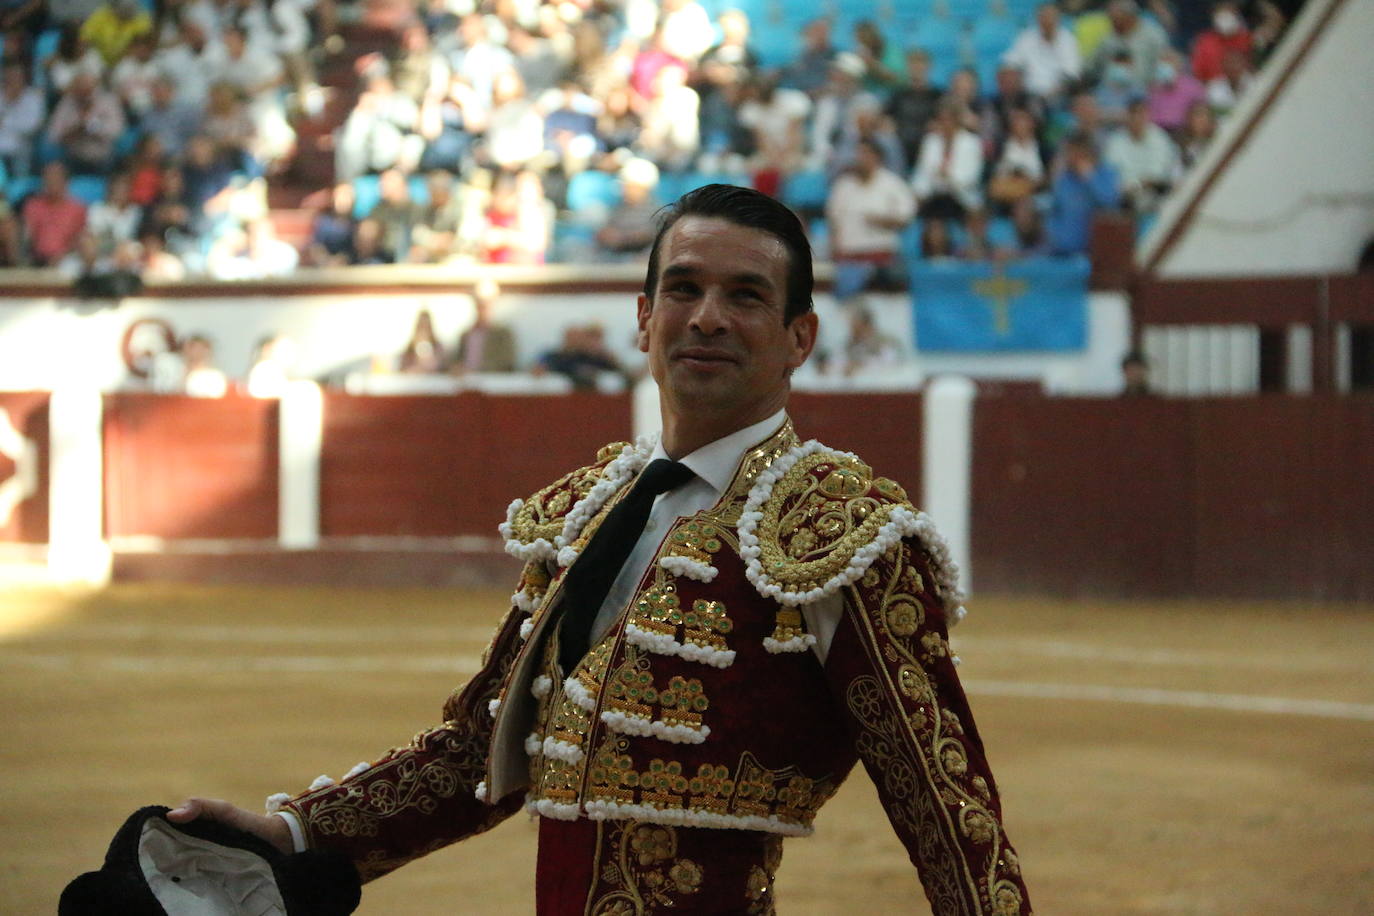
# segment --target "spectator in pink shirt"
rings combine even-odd
[[[1182,56],[1172,49],[1161,54],[1148,95],[1150,118],[1152,122],[1174,135],[1181,131],[1193,104],[1206,98],[1206,87],[1184,68]]]
[[[86,206],[68,193],[67,168],[59,162],[51,162],[42,171],[42,188],[25,202],[22,213],[23,226],[32,262],[39,266],[52,266],[73,250],[86,224]]]

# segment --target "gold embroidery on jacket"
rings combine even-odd
[[[685,898],[700,891],[706,870],[693,860],[679,857],[677,831],[674,827],[633,821],[598,822],[597,831],[597,857],[594,866],[594,882],[585,912],[591,916],[632,916],[674,908]]]
[[[867,761],[876,761],[873,774],[897,803],[888,806],[888,815],[921,838],[916,852],[935,912],[988,912],[1004,916],[1021,912],[1021,893],[1012,878],[1018,873],[1014,854],[1005,844],[997,818],[989,809],[991,791],[982,777],[970,777],[962,723],[954,711],[942,708],[924,667],[948,656],[948,643],[934,631],[917,640],[910,639],[926,619],[919,597],[924,587],[923,578],[910,567],[911,547],[900,543],[871,568],[878,578],[849,588],[858,626],[868,632],[872,645],[884,645],[893,690],[911,703],[903,716],[884,699],[888,694],[875,676],[863,675],[850,683],[845,700],[851,712],[864,727],[855,744]],[[966,861],[954,831],[990,849],[984,861]],[[912,768],[910,755],[899,750],[904,744],[914,749],[920,773]],[[885,631],[888,639],[877,639],[873,628]]]

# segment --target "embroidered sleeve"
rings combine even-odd
[[[1004,832],[997,789],[949,651],[944,604],[930,580],[931,558],[920,540],[908,537],[887,550],[846,591],[846,611],[827,659],[826,671],[855,738],[856,748],[879,792],[890,821],[915,863],[935,916],[1025,916],[1031,911],[1016,855]]]
[[[308,846],[338,850],[351,857],[364,881],[369,881],[441,847],[489,829],[519,809],[522,800],[518,794],[491,804],[478,798],[485,794],[481,785],[492,728],[492,712],[504,674],[514,660],[521,643],[521,626],[528,614],[517,606],[507,615],[484,654],[478,675],[446,700],[443,725],[418,733],[408,746],[395,748],[371,764],[358,767],[339,783],[326,779],[317,780],[310,790],[279,805],[299,818]],[[527,568],[521,589],[532,587],[531,569]]]

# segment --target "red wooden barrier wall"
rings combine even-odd
[[[8,521],[0,517],[0,542],[41,544],[48,541],[49,499],[49,396],[48,392],[0,392],[0,407],[8,413],[10,422],[20,434],[38,446],[38,485],[35,493],[17,506]],[[13,460],[0,452],[0,483],[8,480],[17,470]]]
[[[105,524],[107,536],[150,535],[168,538],[276,538],[278,531],[278,402],[231,395],[216,399],[120,392],[105,397]]]
[[[978,589],[1067,595],[1284,597],[1372,599],[1374,592],[1374,402],[1368,398],[1267,398],[1187,401],[982,398],[975,404],[972,491],[972,564]]]
[[[324,410],[324,442],[321,460],[321,533],[325,536],[373,535],[426,536],[479,535],[493,537],[511,499],[526,496],[574,468],[591,462],[602,445],[631,438],[631,407],[629,395],[495,396],[472,393],[441,397],[423,396],[361,397],[327,391]]]
[[[832,447],[855,453],[873,468],[875,473],[895,480],[904,487],[912,500],[919,505],[922,497],[922,465],[921,436],[923,425],[923,397],[919,392],[881,393],[798,393],[793,394],[789,403],[789,413],[802,441],[814,438]]]

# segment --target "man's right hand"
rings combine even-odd
[[[173,823],[188,823],[201,817],[220,822],[260,837],[287,855],[295,851],[290,829],[281,817],[260,815],[237,807],[224,800],[197,798],[189,798],[178,807],[169,811],[166,818]]]

